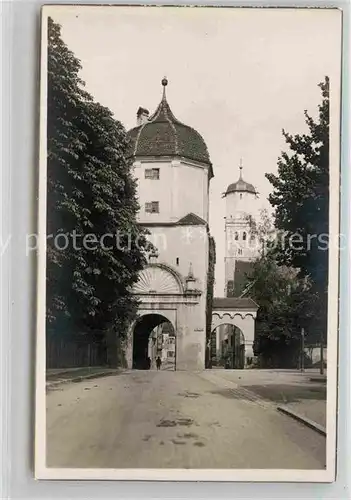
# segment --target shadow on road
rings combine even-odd
[[[263,398],[268,399],[276,403],[288,403],[297,402],[303,400],[326,400],[326,386],[322,385],[318,386],[314,386],[300,385],[302,386],[284,384],[267,386],[253,385],[248,388]]]

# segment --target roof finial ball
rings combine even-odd
[[[166,87],[168,83],[168,79],[165,77],[164,77],[161,82],[163,87],[163,99],[165,102],[166,98]]]

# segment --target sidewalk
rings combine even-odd
[[[295,370],[209,370],[223,380],[229,381],[247,390],[268,402],[274,405],[276,409],[303,423],[313,428],[318,432],[325,435],[326,431],[326,376],[320,375],[318,370],[307,370],[304,372],[299,372]]]
[[[315,423],[325,429],[326,427],[326,401],[320,400],[302,400],[288,403],[281,406],[290,411],[292,415],[296,414],[302,417]]]
[[[115,375],[125,370],[118,368],[115,369],[107,367],[81,367],[79,368],[71,368],[49,369],[46,372],[46,387],[50,388],[61,384],[78,382],[89,379]]]

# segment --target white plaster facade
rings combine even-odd
[[[209,200],[209,169],[198,162],[188,160],[184,158],[156,158],[139,158],[133,164],[135,176],[138,182],[138,193],[140,208],[138,215],[138,221],[145,224],[152,223],[171,223],[177,221],[189,213],[193,213],[208,222]],[[144,209],[147,202],[157,201],[159,205],[159,213],[149,213]],[[159,169],[159,179],[145,178],[147,169]]]

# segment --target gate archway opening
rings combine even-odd
[[[160,357],[162,362],[161,369],[166,370],[175,370],[176,354],[176,339],[174,326],[167,318],[160,314],[152,313],[141,316],[135,323],[133,331],[133,358],[132,365],[133,369],[146,370],[156,368],[156,358]]]
[[[210,347],[209,359],[210,357],[210,366],[221,366],[228,369],[243,369],[245,366],[245,338],[241,329],[233,324],[223,323],[214,328],[211,333]]]

